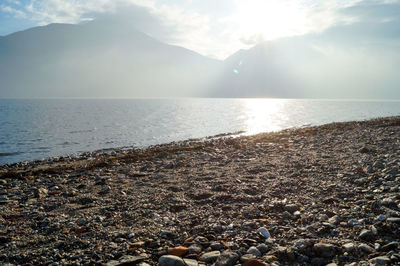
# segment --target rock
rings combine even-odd
[[[187,266],[198,266],[198,262],[197,260],[184,258],[185,259],[183,259],[186,265]]]
[[[386,220],[387,217],[384,215],[381,214],[374,219],[377,221],[382,221]]]
[[[351,252],[355,251],[356,247],[357,246],[353,243],[347,243],[342,246],[345,251],[347,252]]]
[[[161,256],[158,261],[159,265],[160,266],[184,266],[185,264],[184,260],[181,258],[177,256],[171,255],[163,255],[165,256]]]
[[[267,266],[267,264],[266,263],[256,259],[252,259],[247,261],[242,265],[245,266]]]
[[[338,225],[340,223],[340,219],[338,215],[336,215],[332,216],[332,217],[328,219],[328,223],[335,225]]]
[[[124,255],[117,261],[111,261],[107,263],[107,266],[132,266],[136,265],[143,260],[147,258],[146,257],[140,256],[136,256]]]
[[[193,254],[197,254],[201,253],[202,250],[202,246],[199,244],[193,244],[188,247],[189,251],[189,253]]]
[[[351,219],[348,221],[348,225],[352,227],[357,226],[362,224],[358,221],[359,220],[354,219]]]
[[[210,245],[211,249],[216,250],[220,250],[224,248],[224,247],[221,243],[217,242],[212,242]]]
[[[252,246],[253,247],[250,247],[247,251],[248,254],[252,254],[256,256],[256,257],[260,257],[262,255],[261,253],[256,247]]]
[[[294,212],[299,210],[299,206],[298,206],[295,204],[289,204],[285,206],[284,209],[286,211],[291,212],[289,213],[294,213]]]
[[[186,247],[182,246],[177,246],[179,247],[169,248],[168,250],[168,254],[177,256],[181,257],[188,253],[189,251],[190,250]]]
[[[256,248],[263,254],[267,253],[270,248],[265,244],[264,243],[257,245],[257,246]]]
[[[398,217],[389,217],[388,219],[387,217],[387,222],[392,223],[400,224],[400,218]]]
[[[256,259],[256,256],[252,254],[246,254],[240,257],[240,261],[243,263],[250,260]]]
[[[389,243],[385,245],[380,248],[381,251],[385,252],[397,249],[399,245],[399,243],[397,242],[393,242]]]
[[[105,185],[99,193],[100,194],[106,194],[110,192],[111,190],[111,186],[107,185],[106,187]]]
[[[205,253],[200,256],[200,260],[205,262],[207,263],[211,263],[215,262],[220,255],[221,254],[220,251],[213,251]]]
[[[258,232],[267,239],[269,239],[271,236],[269,232],[266,228],[262,227],[258,229]]]
[[[272,255],[267,255],[263,257],[263,261],[264,260],[269,263],[276,261],[278,261],[278,258],[276,256]]]
[[[383,206],[394,209],[398,208],[398,206],[396,202],[391,198],[384,198],[381,203]]]
[[[44,188],[39,188],[35,190],[35,197],[38,198],[42,198],[47,196],[48,192],[48,190]]]
[[[359,239],[368,241],[373,240],[374,236],[373,232],[372,231],[367,229],[363,229],[359,235]]]
[[[228,266],[235,265],[238,260],[239,260],[239,256],[237,253],[230,251],[225,251],[219,256],[215,264],[215,266]]]
[[[378,256],[380,257],[376,257],[369,260],[370,264],[375,265],[387,265],[391,263],[390,257],[389,259],[387,256]]]
[[[335,246],[331,244],[325,243],[320,242],[320,243],[315,244],[313,248],[313,251],[318,255],[325,258],[330,258],[334,256],[336,252],[335,247]]]
[[[384,169],[384,165],[381,161],[377,161],[371,166],[375,169]]]
[[[363,243],[358,246],[359,250],[360,250],[368,254],[375,252],[375,249],[364,243]]]

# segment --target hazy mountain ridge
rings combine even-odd
[[[1,90],[2,97],[14,97],[20,93],[27,97],[151,97],[174,96],[204,96],[208,87],[207,83],[221,62],[207,58],[185,48],[164,44],[137,30],[132,27],[116,27],[96,20],[82,25],[52,24],[42,27],[38,27],[6,36],[0,43],[0,77],[2,77]]]

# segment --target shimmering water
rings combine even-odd
[[[38,99],[27,100],[0,99],[0,164],[65,155],[108,148],[129,147],[144,147],[150,145],[214,135],[221,133],[243,131],[250,134],[308,125],[318,125],[331,122],[362,120],[385,116],[400,115],[400,101],[352,101],[277,99],[115,99]]]

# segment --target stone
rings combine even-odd
[[[358,246],[359,250],[363,251],[365,253],[369,254],[375,252],[375,249],[364,243],[363,243]]]
[[[328,223],[335,225],[338,225],[340,223],[340,219],[338,215],[336,215],[332,216],[332,217],[328,219]]]
[[[345,251],[347,252],[351,252],[355,251],[356,247],[357,246],[353,243],[347,243],[342,246]]]
[[[266,263],[256,259],[252,259],[247,261],[242,265],[245,266],[267,266],[267,264]]]
[[[248,254],[252,254],[256,256],[256,257],[260,257],[262,255],[261,253],[256,247],[252,246],[253,247],[250,247],[247,251]]]
[[[389,217],[388,219],[387,217],[387,222],[392,223],[400,224],[400,218],[398,217]]]
[[[220,250],[224,248],[224,247],[221,243],[217,242],[212,242],[210,245],[211,249],[216,250]]]
[[[239,260],[239,256],[237,253],[230,251],[225,251],[219,256],[215,264],[215,266],[228,266],[235,265],[238,260]]]
[[[165,256],[161,256],[158,261],[159,265],[160,266],[184,266],[185,264],[184,260],[181,258],[177,256],[171,255],[163,255]]]
[[[336,252],[335,246],[331,244],[321,242],[314,245],[313,250],[317,255],[326,258],[330,258],[334,256]]]
[[[385,252],[397,249],[399,245],[399,243],[397,242],[391,242],[381,247],[380,250]]]
[[[362,224],[357,220],[355,219],[351,219],[348,221],[348,225],[352,227],[354,227]]]
[[[189,251],[190,250],[186,247],[182,246],[176,246],[178,247],[170,248],[168,250],[168,254],[177,256],[181,257],[188,253]]]
[[[146,258],[142,256],[136,256],[124,255],[117,261],[111,261],[107,263],[107,266],[132,266],[136,265],[140,262]]]
[[[381,214],[374,219],[377,221],[384,221],[388,218],[384,215]]]
[[[249,260],[256,259],[256,256],[252,254],[246,254],[240,257],[240,261],[243,263]]]
[[[298,206],[295,204],[289,204],[284,207],[285,211],[287,211],[291,213],[295,213],[294,212],[299,210],[299,206]]]
[[[380,257],[376,257],[369,260],[370,264],[375,265],[389,265],[391,262],[390,258],[389,258],[385,256],[378,256]]]
[[[269,246],[263,243],[258,245],[257,246],[256,248],[263,254],[267,253],[270,248],[269,247]]]
[[[201,253],[202,249],[203,249],[201,245],[199,244],[193,244],[188,247],[189,251],[189,253],[193,254],[197,254]]]
[[[374,235],[372,231],[367,229],[363,229],[359,235],[359,239],[369,241],[373,239],[374,237]]]
[[[198,266],[199,264],[197,260],[185,258],[183,259],[186,265],[187,266]]]
[[[271,236],[269,232],[266,228],[262,227],[260,227],[257,231],[263,236],[267,239],[269,239]]]
[[[200,256],[200,261],[203,261],[207,263],[211,263],[215,262],[220,255],[221,254],[220,251],[213,251],[205,253]]]

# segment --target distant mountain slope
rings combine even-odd
[[[0,97],[154,97],[185,96],[205,96],[212,78],[220,64],[218,60],[213,60],[181,47],[164,44],[129,26],[111,24],[106,21],[93,21],[88,23],[79,25],[59,24],[51,24],[47,26],[33,28],[6,36],[0,39]]]
[[[400,68],[400,38],[394,38],[395,34],[383,34],[390,30],[395,33],[400,31],[399,19],[374,24],[374,30],[380,34],[373,34],[368,29],[369,23],[356,23],[336,26],[318,34],[311,34],[263,42],[247,50],[241,50],[226,59],[224,63],[224,69],[218,80],[219,88],[214,90],[214,97],[259,97],[306,98],[339,98],[400,99],[399,89],[400,77],[397,73]]]

